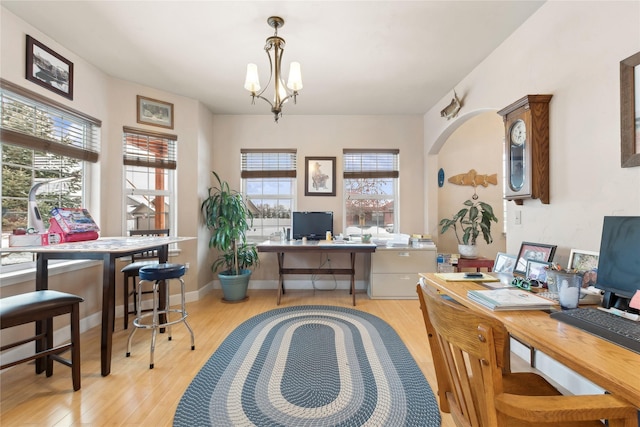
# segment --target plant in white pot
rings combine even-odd
[[[253,224],[253,215],[247,206],[242,194],[232,189],[226,181],[222,181],[217,173],[213,171],[217,184],[208,189],[208,197],[200,204],[205,223],[211,232],[209,247],[217,250],[221,253],[211,266],[213,272],[223,269],[218,274],[225,301],[241,301],[245,299],[251,272],[249,268],[260,263],[255,245],[247,243],[246,232]]]
[[[498,218],[494,215],[492,207],[488,204],[477,200],[467,200],[463,203],[465,207],[461,209],[451,218],[444,218],[438,223],[441,227],[441,234],[445,233],[449,228],[453,228],[458,244],[458,249],[462,257],[469,258],[476,258],[478,254],[476,243],[478,237],[480,233],[488,245],[493,242],[491,234],[491,222],[498,222]],[[458,231],[462,232],[462,239],[458,232]]]

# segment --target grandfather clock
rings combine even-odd
[[[503,197],[508,200],[513,200],[517,205],[522,205],[524,200],[537,198],[544,204],[549,204],[549,105],[552,95],[528,95],[497,112],[504,118],[505,132],[506,185]]]

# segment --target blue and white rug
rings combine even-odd
[[[184,394],[176,410],[174,426],[372,426],[440,426],[440,415],[435,397],[426,379],[396,332],[380,318],[354,309],[328,306],[298,306],[272,310],[245,321],[228,336],[196,376]]]

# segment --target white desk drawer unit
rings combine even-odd
[[[417,299],[416,286],[419,272],[436,272],[436,248],[411,248],[407,247],[397,248],[379,248],[371,256],[371,265],[370,284],[368,290],[369,297],[373,299]]]

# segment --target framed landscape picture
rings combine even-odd
[[[520,250],[517,257],[517,261],[513,274],[526,275],[527,260],[531,260],[545,262],[552,262],[557,246],[552,245],[528,242],[522,242]]]
[[[166,128],[173,129],[174,125],[174,111],[173,104],[137,95],[137,123],[146,124]]]
[[[336,180],[336,157],[305,157],[305,196],[336,196],[336,188],[335,184]]]
[[[26,79],[49,90],[69,99],[73,101],[73,63],[63,57],[27,34],[26,39]]]

